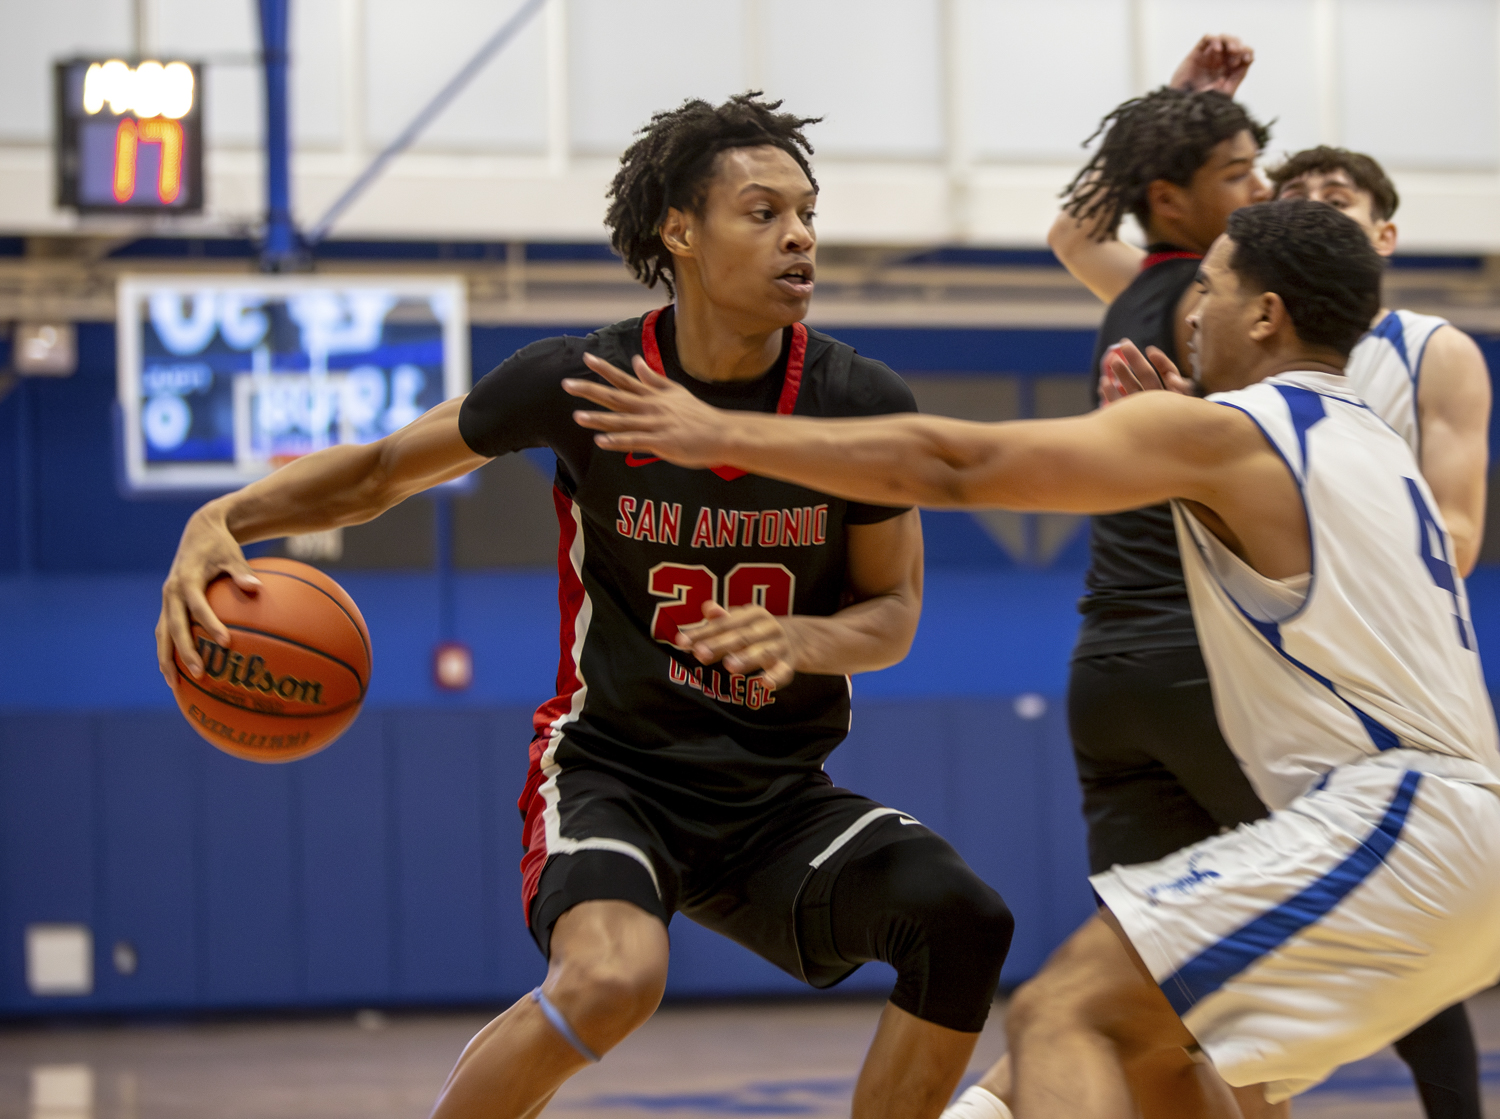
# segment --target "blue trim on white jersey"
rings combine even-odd
[[[1400,747],[1400,738],[1340,694],[1332,682],[1285,651],[1279,625],[1293,620],[1307,608],[1315,591],[1317,570],[1315,537],[1311,520],[1311,509],[1305,491],[1305,468],[1307,463],[1306,432],[1327,415],[1322,394],[1299,386],[1274,385],[1286,403],[1301,447],[1304,471],[1300,474],[1287,459],[1280,446],[1251,411],[1227,401],[1214,402],[1241,412],[1255,424],[1266,441],[1287,466],[1302,499],[1310,553],[1309,583],[1302,605],[1280,622],[1264,621],[1253,618],[1214,574],[1226,596],[1248,623],[1287,661],[1321,684],[1355,714],[1377,750],[1382,751]],[[1206,564],[1207,570],[1213,575],[1212,564]]]
[[[1328,416],[1320,394],[1298,386],[1274,384],[1274,388],[1284,398],[1297,437],[1302,460],[1302,475],[1305,479],[1308,474],[1307,433],[1311,428]]]
[[[1408,377],[1415,380],[1415,371],[1408,352],[1405,339],[1405,326],[1397,311],[1392,311],[1368,333],[1389,342],[1396,351],[1407,371]]]
[[[1179,1016],[1186,1015],[1194,1005],[1215,992],[1246,969],[1331,912],[1337,905],[1382,865],[1400,837],[1422,776],[1418,771],[1406,771],[1380,823],[1338,866],[1290,899],[1258,917],[1193,958],[1159,984]]]

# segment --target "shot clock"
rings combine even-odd
[[[201,66],[190,62],[145,60],[132,63],[118,59],[75,59],[55,64],[57,203],[83,212],[196,212],[202,210]]]

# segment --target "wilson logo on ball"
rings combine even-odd
[[[199,637],[198,650],[203,662],[205,675],[216,682],[226,683],[247,692],[314,705],[322,705],[323,682],[299,678],[290,674],[277,676],[260,655],[245,656],[225,648],[205,637]]]

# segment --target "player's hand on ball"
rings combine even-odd
[[[248,564],[240,548],[221,518],[214,515],[210,504],[193,515],[186,526],[162,592],[163,605],[155,631],[160,671],[170,685],[178,679],[173,657],[174,646],[181,661],[193,676],[201,676],[204,666],[192,639],[191,624],[195,619],[218,645],[229,648],[230,633],[210,608],[205,593],[208,584],[222,574],[228,574],[243,591],[254,595],[263,585]]]
[[[705,604],[703,622],[680,628],[675,643],[679,648],[690,651],[704,664],[722,663],[729,672],[745,675],[761,674],[774,686],[786,686],[795,676],[796,649],[794,632],[783,621],[760,606],[745,606],[727,610],[713,603]]]
[[[594,438],[599,447],[621,452],[645,452],[684,467],[697,468],[721,464],[724,417],[720,411],[700,401],[684,387],[651,370],[641,357],[634,358],[634,376],[591,354],[584,355],[585,363],[608,382],[603,385],[588,380],[568,378],[561,382],[566,392],[610,409],[606,412],[580,411],[573,414],[579,425],[602,432]]]
[[[1143,354],[1132,341],[1125,340],[1107,349],[1102,362],[1100,393],[1106,404],[1115,402],[1123,397],[1149,391],[1170,391],[1185,395],[1196,395],[1194,383],[1181,375],[1177,368],[1159,347],[1152,346]]]

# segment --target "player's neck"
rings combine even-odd
[[[700,295],[680,290],[675,305],[675,339],[678,363],[689,376],[704,382],[729,382],[754,380],[762,376],[775,364],[781,352],[783,326],[767,323],[763,318],[750,321],[711,303]]]
[[[1153,213],[1146,224],[1145,229],[1148,245],[1168,245],[1179,250],[1205,255],[1212,242],[1212,237],[1206,242],[1183,224],[1160,216]]]
[[[1268,355],[1265,361],[1254,370],[1252,375],[1246,382],[1246,386],[1257,383],[1283,373],[1298,372],[1317,372],[1341,376],[1345,373],[1346,360],[1332,351],[1318,349],[1311,350],[1286,351],[1274,356]]]

